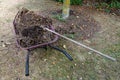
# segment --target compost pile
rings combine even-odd
[[[45,17],[34,12],[35,11],[30,11],[24,8],[23,8],[19,11],[18,12],[15,18],[13,23],[14,25],[15,31],[17,38],[17,40],[18,44],[25,48],[26,47],[28,47],[44,43],[46,43],[53,40],[54,38],[54,34],[53,34],[42,29],[41,26],[43,27],[47,27],[47,28],[51,29],[52,21],[49,17]]]

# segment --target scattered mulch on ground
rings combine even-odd
[[[49,28],[51,28],[52,22],[52,21],[49,17],[45,17],[41,15],[39,15],[36,13],[32,11],[30,11],[24,8],[22,8],[17,14],[14,21],[14,26],[17,37],[18,44],[19,44],[23,47],[28,47],[44,43],[46,43],[53,40],[54,38],[54,34],[53,34],[42,29],[41,26]]]
[[[73,39],[73,37],[77,40],[83,40],[93,37],[96,32],[99,31],[100,27],[99,23],[94,20],[93,18],[88,15],[88,13],[85,13],[85,11],[78,8],[76,9],[71,8],[70,13],[70,14],[69,18],[64,21],[60,21],[59,19],[55,18],[53,18],[53,24],[55,28],[56,32],[60,33],[61,34],[65,35],[69,37],[72,37]],[[47,10],[45,11],[44,12],[44,13],[48,13],[46,14],[53,16],[51,17],[59,16],[57,15],[61,16],[62,12],[62,10],[53,10],[49,11],[51,10]]]

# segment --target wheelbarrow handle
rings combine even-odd
[[[57,50],[61,52],[71,61],[74,59],[70,56],[71,55],[66,52],[66,51],[59,48],[58,47],[49,45],[50,47]]]
[[[26,57],[25,70],[25,76],[29,76],[29,58],[30,50],[28,50]]]

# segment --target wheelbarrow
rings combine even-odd
[[[56,42],[58,40],[58,36],[56,35],[54,35],[54,39],[48,42],[40,44],[35,45],[28,47],[23,47],[19,44],[17,36],[16,39],[16,42],[17,46],[21,49],[27,50],[26,60],[25,69],[25,76],[29,76],[29,57],[31,50],[36,49],[34,48],[44,47],[44,48],[48,46],[63,53],[71,62],[73,59],[66,51],[61,49],[58,47],[52,45],[52,43]],[[15,18],[13,22],[14,30],[16,36],[18,35],[16,29],[15,30],[16,26],[16,23]],[[54,32],[54,29],[52,25],[50,26],[50,30],[53,30]],[[16,19],[16,16],[15,17]]]

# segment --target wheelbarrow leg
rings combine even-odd
[[[57,50],[61,52],[71,61],[74,59],[70,56],[71,55],[66,52],[66,51],[59,48],[55,46],[47,45],[50,46],[52,48]]]
[[[47,49],[47,45],[40,47],[44,49],[47,51],[48,47]]]
[[[28,50],[26,57],[25,70],[25,76],[29,76],[29,60],[30,50]]]

